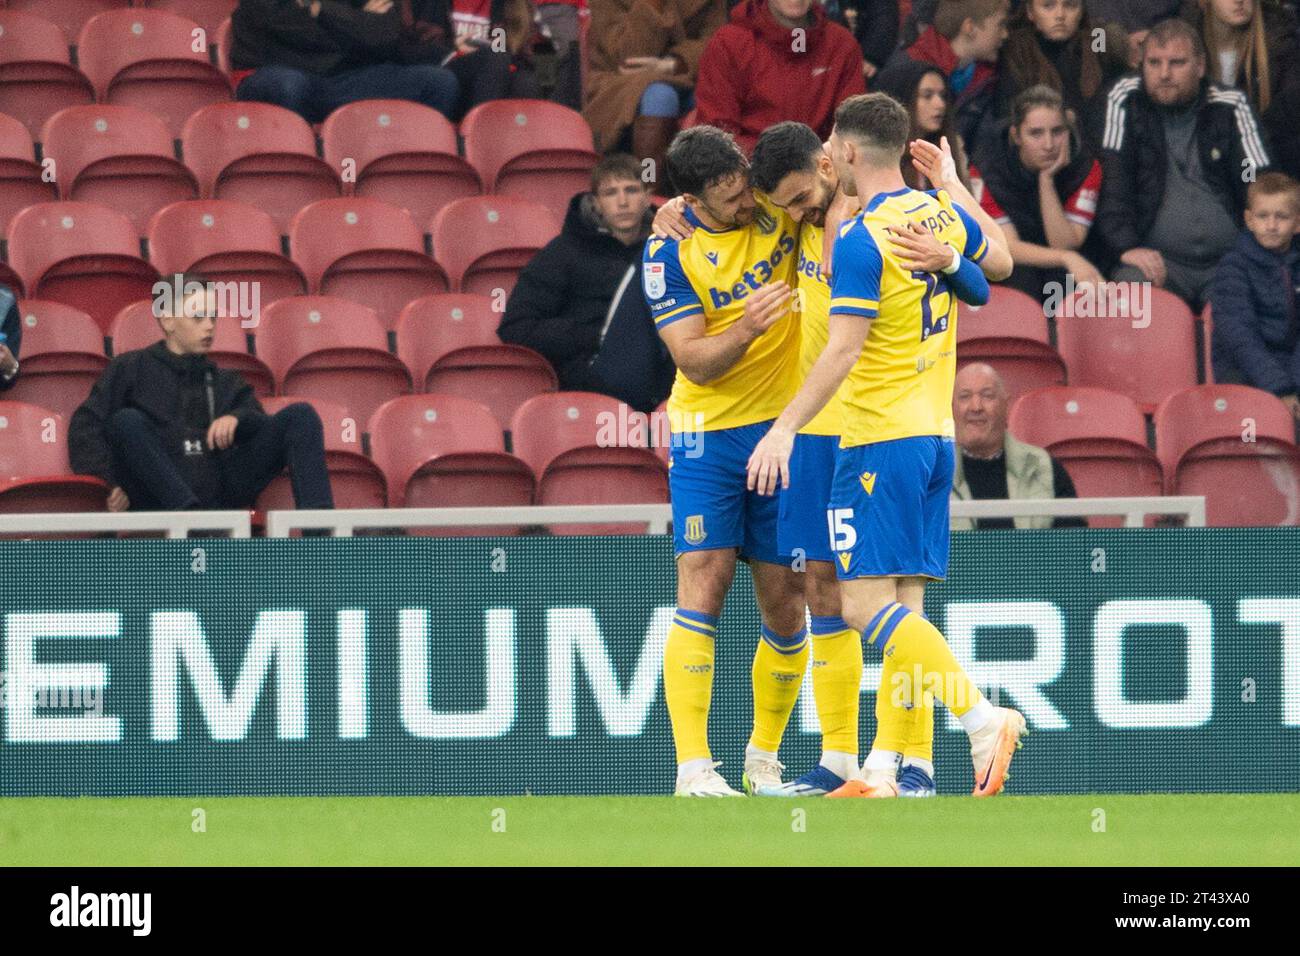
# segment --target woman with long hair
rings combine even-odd
[[[872,90],[886,93],[904,105],[908,110],[911,122],[909,140],[923,139],[938,146],[943,137],[947,137],[956,164],[959,177],[969,188],[966,151],[961,138],[956,132],[954,113],[949,100],[948,86],[943,73],[932,64],[911,60],[885,73],[886,83],[876,83]],[[903,178],[911,188],[928,190],[934,187],[913,166],[909,155],[905,154],[902,163]]]
[[[1000,225],[1016,264],[1007,284],[1041,301],[1048,296],[1047,283],[1064,283],[1067,273],[1078,283],[1103,281],[1102,273],[1083,253],[1096,210],[1102,176],[1101,167],[1090,151],[1076,142],[1061,94],[1046,86],[1034,86],[1021,93],[1014,101],[1012,114],[996,136],[985,137],[969,171],[982,208]]]
[[[1279,4],[1266,4],[1258,0],[1192,0],[1184,4],[1184,17],[1201,31],[1207,53],[1206,76],[1218,84],[1243,90],[1261,120],[1271,144],[1274,161],[1294,176],[1300,166],[1300,135],[1297,131],[1296,117],[1300,111],[1300,45],[1294,16]]]
[[[1045,86],[1061,94],[1071,122],[1077,124],[1086,140],[1092,145],[1099,144],[1104,120],[1104,92],[1113,80],[1127,71],[1127,41],[1121,31],[1108,25],[1097,33],[1082,0],[1025,0],[1010,21],[1008,38],[1002,49],[999,80],[999,115],[1005,115],[1016,95],[1033,86]]]

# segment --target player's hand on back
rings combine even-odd
[[[919,272],[938,273],[951,265],[953,260],[953,248],[937,239],[928,229],[918,223],[910,222],[901,228],[887,227],[892,250],[904,268]]]
[[[690,237],[695,229],[685,217],[686,204],[683,198],[679,196],[666,201],[658,210],[652,224],[652,233],[656,236],[670,238],[678,241],[682,241]]]
[[[794,442],[794,433],[775,423],[755,448],[748,462],[747,488],[765,496],[772,494],[779,488],[789,488],[789,464]]]
[[[746,300],[743,314],[740,320],[747,328],[754,339],[770,328],[789,311],[792,290],[785,281],[765,284],[750,294]]]

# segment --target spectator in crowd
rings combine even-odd
[[[984,363],[972,363],[961,369],[955,377],[953,405],[957,444],[961,450],[955,461],[952,496],[954,500],[1041,499],[1076,498],[1077,494],[1069,474],[1046,450],[1017,440],[1007,429],[1009,401],[1005,383],[993,368]],[[1068,527],[1086,527],[1086,519],[1079,517],[1022,516],[1013,518],[950,519],[951,530]]]
[[[1141,63],[1141,46],[1150,30],[1156,23],[1177,16],[1186,0],[1086,0],[1086,6],[1090,20],[1096,25],[1117,26],[1128,36],[1127,59],[1130,69],[1136,69]]]
[[[884,89],[896,82],[888,75],[894,70],[903,68],[908,61],[919,61],[938,67],[947,79],[957,130],[967,145],[973,145],[981,125],[992,110],[996,91],[999,51],[1007,36],[1008,0],[941,0],[935,11],[933,23],[908,47],[897,50],[879,77],[879,85]]]
[[[1005,115],[1018,94],[1033,86],[1047,86],[1063,96],[1069,121],[1093,149],[1099,148],[1104,118],[1105,90],[1127,70],[1127,38],[1119,27],[1111,25],[1097,36],[1082,0],[1026,0],[1013,17],[999,65],[998,114]]]
[[[1089,150],[1079,145],[1072,133],[1061,94],[1046,86],[1034,86],[1022,92],[1014,101],[1013,112],[998,136],[985,138],[970,172],[983,209],[997,222],[1006,237],[1016,267],[1006,284],[1043,301],[1048,283],[1065,283],[1066,273],[1072,274],[1076,283],[1104,281],[1102,273],[1082,253],[1095,217],[1102,180],[1102,167]]]
[[[238,100],[268,102],[291,110],[316,123],[339,106],[362,99],[395,98],[418,101],[452,117],[459,88],[454,74],[436,64],[392,62],[398,57],[403,28],[402,15],[394,0],[241,0],[233,14],[231,59]]]
[[[0,322],[0,393],[13,386],[19,372],[18,356],[20,351],[22,328],[16,297],[8,286],[0,285],[0,315],[4,315]]]
[[[968,163],[965,146],[955,129],[954,112],[950,107],[948,87],[943,72],[932,64],[908,60],[883,74],[875,85],[877,91],[887,93],[908,108],[911,123],[909,141],[922,139],[939,147],[944,137],[948,140],[959,178],[969,187]],[[928,190],[936,187],[917,171],[909,155],[904,155],[902,163],[903,178],[911,188]]]
[[[1207,52],[1208,68],[1211,78],[1226,87],[1234,87],[1245,92],[1268,136],[1268,142],[1277,164],[1292,176],[1300,176],[1300,125],[1295,121],[1300,115],[1300,44],[1295,16],[1290,9],[1277,5],[1266,5],[1260,0],[1200,0],[1184,4],[1185,16],[1201,33]]]
[[[837,105],[845,98],[865,91],[861,50],[848,29],[828,19],[821,5],[810,0],[744,0],[731,10],[730,22],[722,26],[709,41],[700,60],[696,97],[698,124],[717,126],[731,133],[747,155],[764,129],[784,119],[805,122],[824,138],[829,138]]]
[[[844,22],[856,38],[862,51],[864,75],[868,82],[880,71],[898,46],[900,22],[899,0],[827,0],[826,9],[833,19]]]
[[[694,105],[694,88],[700,59],[710,36],[728,20],[727,0],[590,0],[591,24],[587,47],[589,57],[584,115],[591,125],[597,150],[628,149],[638,158],[654,160],[649,172],[661,189],[667,185],[664,162],[667,148],[677,130],[679,121]]]
[[[1295,303],[1300,286],[1300,257],[1294,236],[1300,225],[1300,183],[1281,172],[1268,172],[1249,185],[1245,227],[1234,248],[1223,257],[1214,278],[1210,295],[1213,311],[1213,368],[1216,382],[1246,384],[1278,395],[1300,420],[1300,320]]]
[[[1109,93],[1102,155],[1103,179],[1097,227],[1121,263],[1111,277],[1117,281],[1149,281],[1178,295],[1198,311],[1219,259],[1236,242],[1246,199],[1247,180],[1270,165],[1258,123],[1244,93],[1207,80],[1205,52],[1199,34],[1183,20],[1173,19],[1156,24],[1144,42],[1141,74],[1119,80]]]
[[[660,355],[649,312],[640,293],[639,266],[653,216],[639,161],[627,154],[614,154],[603,159],[592,172],[592,191],[573,196],[561,234],[545,246],[522,271],[507,304],[498,334],[503,342],[526,346],[544,355],[555,368],[561,389],[599,391],[617,395],[640,407],[653,408],[667,393],[639,395],[635,403],[610,387],[625,383],[608,383],[592,369],[599,352],[626,342],[622,321],[616,328],[614,318],[622,299],[633,307],[625,321],[635,324],[638,315],[646,331],[650,350],[639,359],[653,370]],[[633,391],[654,393],[654,386],[640,386]],[[628,367],[623,378],[635,377]],[[627,362],[638,361],[636,356],[626,355]],[[602,371],[609,363],[608,357],[600,363]]]
[[[237,372],[219,369],[208,358],[216,321],[230,321],[234,318],[217,318],[217,295],[200,275],[188,274],[168,279],[154,306],[164,338],[148,348],[127,352],[114,358],[71,419],[68,436],[72,471],[101,478],[110,485],[109,511],[142,510],[243,509],[252,507],[259,493],[288,465],[296,506],[308,510],[334,507],[325,460],[321,420],[307,403],[292,404],[273,416],[266,416],[249,385]],[[169,293],[174,282],[185,294],[177,303]]]
[[[488,101],[510,97],[536,98],[541,94],[536,76],[522,52],[532,28],[527,0],[507,4],[498,0],[396,0],[403,24],[397,53],[402,63],[442,65],[455,76],[460,90],[452,116],[458,119],[475,106]]]

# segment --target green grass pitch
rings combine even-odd
[[[928,800],[683,800],[656,797],[364,798],[40,798],[0,800],[0,865],[432,865],[565,864],[1032,865],[1290,865],[1300,858],[1300,795],[1093,795],[1047,797],[939,798]],[[206,832],[195,832],[196,809],[202,809]]]

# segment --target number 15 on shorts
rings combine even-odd
[[[842,508],[840,509],[828,509],[827,514],[832,550],[838,552],[849,551],[855,546],[857,539],[856,531],[850,523],[853,517],[853,508]]]

